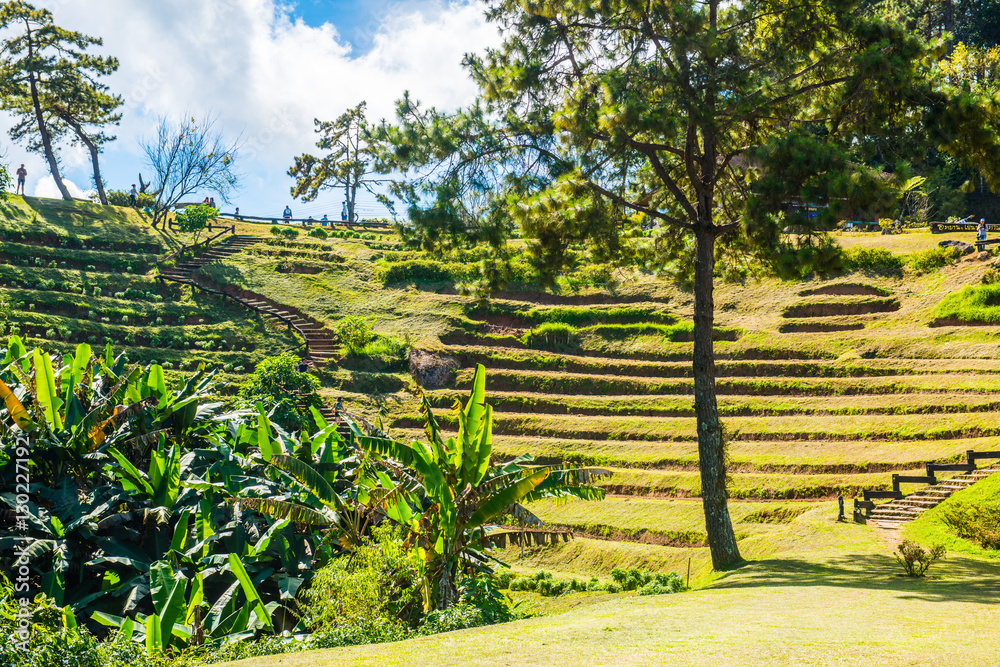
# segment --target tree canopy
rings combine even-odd
[[[120,122],[121,116],[117,110],[122,104],[122,98],[111,94],[98,78],[112,73],[118,69],[118,59],[86,53],[88,48],[104,44],[101,39],[55,26],[51,11],[36,8],[23,0],[16,0],[0,6],[0,27],[13,31],[0,50],[0,104],[17,118],[9,136],[16,141],[26,141],[29,149],[43,154],[63,199],[73,199],[61,178],[55,143],[68,134],[88,149],[93,165],[94,179],[101,201],[106,204],[98,157],[101,146],[115,138],[105,134],[102,128]]]
[[[714,565],[727,568],[740,560],[727,506],[724,438],[715,403],[714,277],[740,278],[767,273],[796,276],[839,269],[838,249],[825,234],[838,219],[872,219],[894,210],[902,181],[885,162],[888,155],[901,162],[918,159],[930,143],[983,167],[994,182],[1000,149],[994,129],[995,115],[975,94],[946,86],[934,64],[946,47],[940,39],[924,40],[896,22],[869,14],[854,0],[823,0],[806,4],[768,0],[739,3],[674,1],[662,3],[492,0],[486,14],[505,35],[502,46],[465,61],[482,94],[475,104],[452,114],[422,107],[407,97],[398,104],[399,123],[379,128],[383,164],[410,176],[393,190],[411,206],[412,243],[430,247],[487,241],[501,246],[512,221],[521,227],[541,282],[551,284],[560,270],[581,256],[597,261],[637,262],[694,287],[694,388],[704,509]],[[652,225],[657,229],[651,239],[637,232]]]

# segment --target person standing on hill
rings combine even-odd
[[[19,194],[24,195],[24,191],[27,172],[23,163],[22,163],[19,168],[16,172],[17,178],[17,185],[16,189],[15,194]]]
[[[977,241],[986,241],[987,239],[988,229],[984,218],[981,219],[977,228]]]
[[[129,194],[129,207],[136,207],[138,194],[135,184],[132,184],[131,190]]]
[[[283,218],[289,221],[292,217],[292,212],[289,206],[287,204],[283,212]]]

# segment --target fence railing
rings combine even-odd
[[[212,242],[229,233],[235,234],[235,225],[221,227],[222,231],[218,234],[197,244],[189,246],[185,245],[173,253],[157,261],[158,275],[159,280],[164,280],[187,285],[202,292],[219,296],[237,303],[244,307],[254,311],[263,316],[280,321],[285,324],[301,338],[303,342],[289,351],[296,352],[304,348],[307,355],[309,350],[309,342],[305,333],[290,319],[278,313],[268,311],[255,305],[244,299],[224,291],[206,287],[192,280],[186,280],[182,278],[170,277],[164,278],[162,265],[168,261],[176,258],[188,251],[206,248]]]
[[[255,224],[293,224],[325,226],[339,226],[348,228],[377,229],[392,229],[392,223],[360,220],[352,223],[340,220],[319,220],[311,218],[303,219],[299,218],[265,217],[242,215],[237,216],[229,213],[221,213],[218,217]]]
[[[892,474],[892,490],[885,491],[867,490],[862,491],[863,499],[854,499],[854,517],[856,522],[869,517],[866,513],[876,508],[874,500],[881,499],[899,500],[904,497],[899,485],[905,483],[925,483],[931,486],[937,485],[938,481],[936,473],[948,471],[956,471],[968,473],[977,469],[976,461],[1000,459],[1000,451],[977,452],[972,450],[966,450],[966,462],[954,464],[925,463],[926,475],[908,475]]]

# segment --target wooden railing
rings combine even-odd
[[[290,331],[294,331],[302,340],[301,344],[289,351],[296,352],[304,348],[307,355],[309,350],[309,343],[306,334],[293,322],[288,318],[277,313],[269,312],[239,297],[224,291],[206,287],[192,280],[186,280],[178,278],[166,278],[172,282],[188,285],[194,289],[228,299],[256,312],[262,316],[281,321],[288,326]],[[162,273],[162,265],[171,259],[175,259],[188,251],[206,248],[212,242],[229,233],[235,234],[235,224],[227,227],[221,227],[222,231],[218,234],[197,244],[190,246],[185,245],[173,253],[157,261],[158,275],[160,281],[164,280]]]
[[[966,463],[949,464],[929,463],[925,464],[926,475],[908,475],[892,474],[892,491],[863,490],[863,500],[854,499],[854,517],[857,522],[860,517],[867,518],[867,513],[876,508],[873,500],[882,499],[900,500],[904,497],[900,489],[900,484],[907,483],[925,483],[934,487],[938,482],[936,472],[955,471],[968,473],[977,469],[976,461],[1000,459],[1000,451],[977,452],[972,450],[966,450]]]
[[[304,225],[337,226],[352,228],[360,227],[364,229],[390,229],[393,224],[386,222],[364,221],[350,222],[338,220],[319,220],[310,218],[304,219],[277,217],[263,217],[222,213],[218,217],[254,224],[287,224],[298,223]]]

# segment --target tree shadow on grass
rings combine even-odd
[[[717,589],[796,587],[834,587],[877,590],[892,590],[904,594],[902,598],[937,602],[968,602],[993,605],[1000,604],[1000,566],[976,560],[959,557],[947,558],[932,565],[925,578],[902,577],[902,566],[889,556],[873,554],[835,556],[822,562],[809,561],[801,559],[772,559],[752,562],[728,575],[710,588]]]

